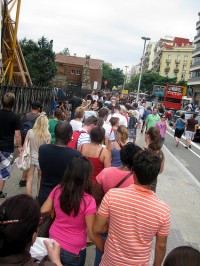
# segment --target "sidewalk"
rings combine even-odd
[[[163,150],[165,157],[165,165],[163,173],[158,178],[157,193],[158,197],[169,205],[171,212],[171,230],[167,246],[167,253],[177,246],[184,245],[191,245],[196,248],[200,249],[200,227],[199,223],[200,219],[200,184],[180,162],[173,156],[168,149],[164,145]],[[13,165],[12,177],[6,182],[5,191],[10,196],[21,193],[24,193],[25,189],[23,188],[19,188],[18,184],[22,173]],[[94,261],[95,247],[93,245],[87,249],[87,255],[86,266],[92,266]],[[138,131],[136,143],[142,147],[145,147],[144,136],[138,129]],[[153,251],[151,260],[153,260]],[[2,201],[0,200],[0,205]]]
[[[171,214],[171,231],[168,240],[167,249],[167,253],[177,246],[184,245],[190,245],[196,248],[200,249],[200,228],[199,224],[200,216],[200,185],[199,183],[184,166],[183,164],[178,161],[168,149],[164,145],[163,150],[165,157],[165,164],[163,173],[158,177],[157,194],[159,198],[167,203],[170,208]],[[139,133],[138,131],[136,143],[142,147],[145,147],[144,135]]]

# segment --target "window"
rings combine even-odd
[[[179,103],[181,102],[181,99],[171,98],[170,97],[166,97],[166,101],[168,102]]]
[[[184,55],[184,62],[185,64],[188,60],[188,55]]]
[[[182,73],[181,76],[181,80],[184,80],[185,78],[185,73]]]
[[[80,70],[76,70],[76,75],[80,75]]]
[[[176,62],[179,63],[180,61],[180,55],[177,55],[177,57]]]
[[[71,70],[71,74],[75,74],[75,70]]]

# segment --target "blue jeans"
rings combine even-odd
[[[61,248],[60,256],[61,258],[61,262],[63,265],[64,266],[84,266],[86,257],[86,248],[82,250],[81,249],[78,255],[77,255],[73,253],[67,251]]]
[[[100,263],[102,258],[103,253],[99,250],[97,249],[99,248],[96,248],[96,252],[94,266],[99,266]],[[101,236],[104,242],[106,242],[107,237],[108,233],[104,233],[102,234],[101,235]]]
[[[161,138],[161,145],[163,145],[165,141],[165,138]]]

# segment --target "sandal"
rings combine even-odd
[[[1,191],[0,194],[0,198],[6,198],[7,197],[7,193],[5,193]]]

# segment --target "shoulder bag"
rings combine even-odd
[[[40,237],[49,238],[49,230],[51,226],[55,219],[55,212],[54,207],[53,209],[47,212],[41,213],[41,217],[40,215],[41,220],[39,224],[38,232],[37,236]],[[56,191],[54,191],[53,200],[53,207],[54,205],[54,200]]]
[[[92,185],[92,194],[95,199],[97,207],[98,206],[99,206],[105,194],[101,185],[97,182],[96,183]],[[132,174],[132,172],[131,172],[127,174],[121,181],[116,184],[114,188],[117,188],[121,186]]]
[[[14,163],[17,167],[19,169],[25,171],[23,170],[28,170],[30,167],[30,161],[31,163],[30,154],[30,137],[28,136],[23,146],[22,151],[19,155],[15,160]]]

